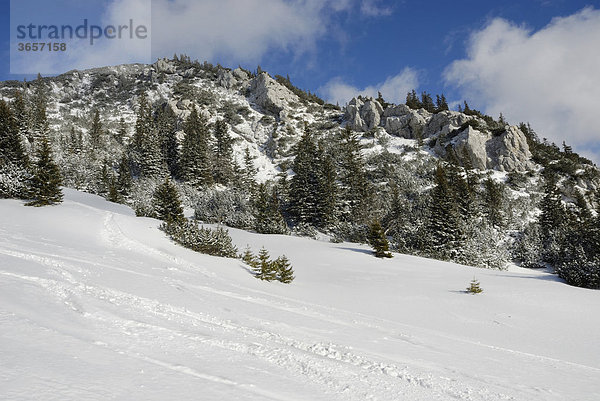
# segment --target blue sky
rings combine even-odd
[[[595,159],[600,147],[600,131],[591,117],[600,106],[596,92],[600,85],[600,2],[571,0],[471,1],[301,0],[118,0],[88,1],[62,0],[55,2],[36,0],[17,0],[20,4],[29,3],[29,10],[40,10],[44,4],[53,3],[53,11],[45,11],[43,17],[51,23],[51,18],[77,20],[85,17],[103,23],[112,23],[111,18],[128,15],[135,17],[151,8],[152,51],[148,54],[119,46],[98,47],[94,56],[65,60],[64,70],[110,64],[144,61],[183,52],[193,58],[232,67],[240,65],[253,70],[258,65],[273,74],[288,74],[297,86],[317,93],[328,100],[345,103],[353,93],[375,94],[379,89],[390,101],[403,101],[406,91],[414,87],[418,92],[443,93],[454,105],[466,98],[470,105],[496,117],[501,111],[510,122],[530,121],[540,135],[559,143],[563,140],[573,144],[577,150]],[[0,41],[2,52],[0,59],[0,79],[23,79],[22,75],[9,75],[10,24],[8,0],[0,0]]]

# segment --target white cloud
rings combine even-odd
[[[400,73],[394,76],[388,77],[385,81],[375,85],[371,85],[361,89],[346,83],[339,77],[331,80],[318,90],[329,102],[344,105],[355,96],[359,95],[376,97],[379,91],[386,101],[396,103],[404,103],[407,92],[418,87],[419,85],[417,72],[409,67],[405,67]]]
[[[498,116],[501,111],[510,122],[529,121],[541,137],[545,137],[560,144],[564,139],[578,150],[584,152],[591,147],[597,148],[600,140],[600,129],[596,116],[600,106],[598,91],[600,87],[600,54],[598,47],[600,40],[600,10],[586,8],[568,17],[556,18],[544,28],[536,32],[501,19],[494,19],[483,29],[472,34],[469,41],[466,58],[452,63],[445,71],[446,82],[457,86],[473,107],[484,109],[487,114]]]
[[[392,8],[390,7],[379,6],[380,0],[362,0],[360,8],[362,14],[366,16],[374,16],[372,17],[381,16],[387,16],[392,14]]]

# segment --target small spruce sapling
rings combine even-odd
[[[473,279],[471,282],[469,287],[467,287],[467,292],[474,295],[475,294],[477,294],[483,292],[483,290],[481,289],[479,281],[474,278]]]
[[[382,257],[390,258],[393,256],[389,251],[389,243],[385,235],[385,233],[379,221],[375,219],[370,226],[370,230],[368,240],[374,251],[374,255],[379,258],[384,258]]]
[[[295,279],[292,268],[288,258],[284,254],[276,259],[274,263],[276,268],[277,274],[277,278],[280,282],[288,284],[292,282]]]
[[[248,246],[247,246],[244,252],[241,256],[241,260],[255,271],[257,271],[256,270],[258,266],[258,262],[256,257],[251,251],[250,247]]]

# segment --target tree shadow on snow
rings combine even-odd
[[[362,249],[358,248],[341,247],[337,249],[349,250],[354,252],[367,254],[369,255],[373,255],[373,251],[371,250]]]

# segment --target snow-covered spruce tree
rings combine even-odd
[[[180,164],[181,178],[196,188],[202,188],[213,184],[212,169],[209,144],[209,133],[206,120],[202,115],[199,115],[195,106],[183,125],[185,134],[182,145]]]
[[[253,229],[255,221],[252,204],[247,194],[238,189],[226,189],[222,190],[210,189],[200,192],[195,208],[195,219],[207,223],[215,223],[224,224],[230,227],[245,229]]]
[[[22,144],[17,122],[7,103],[0,99],[0,198],[24,198],[27,194],[27,186],[30,175],[28,171],[29,161]]]
[[[214,134],[215,140],[213,153],[214,155],[214,161],[213,172],[214,182],[218,184],[227,185],[234,179],[233,158],[233,147],[232,149],[233,140],[228,132],[228,125],[224,120],[220,119],[214,123]]]
[[[30,124],[29,137],[27,138],[35,151],[39,142],[43,140],[43,138],[47,136],[49,127],[47,116],[48,95],[47,95],[45,87],[41,79],[38,78],[34,83],[35,87],[31,101],[31,105],[29,114]]]
[[[246,147],[244,151],[244,164],[242,172],[241,181],[244,186],[251,192],[256,184],[256,173],[257,171],[254,165],[254,160],[251,155],[248,147]]]
[[[221,227],[218,227],[214,229],[199,227],[195,221],[185,220],[180,223],[163,223],[160,228],[167,233],[171,239],[183,246],[198,252],[214,256],[233,258],[237,258],[237,249],[234,245],[228,231]]]
[[[487,179],[483,181],[484,193],[483,192],[484,208],[485,214],[490,224],[497,227],[503,227],[504,225],[505,219],[503,215],[503,204],[505,196],[504,191],[504,186],[488,177]]]
[[[50,146],[46,137],[42,137],[39,141],[37,155],[37,159],[31,183],[31,201],[26,204],[28,206],[41,206],[50,205],[62,202],[63,194],[61,189],[62,179],[58,166],[53,162]]]
[[[11,105],[14,117],[16,122],[19,135],[23,138],[27,139],[29,130],[30,121],[29,114],[24,93],[23,90],[16,90],[14,95],[14,99]]]
[[[538,218],[538,222],[540,226],[540,233],[542,240],[543,250],[542,259],[547,262],[554,265],[558,262],[560,250],[563,243],[565,234],[566,212],[561,200],[562,196],[557,186],[557,177],[555,173],[549,170],[545,170],[543,175],[544,177],[544,195],[539,206],[541,212]]]
[[[167,177],[163,183],[157,187],[153,195],[154,201],[154,209],[158,218],[169,223],[181,223],[184,219],[183,210],[177,189],[173,183]]]
[[[288,230],[280,210],[279,201],[277,196],[276,187],[269,190],[266,184],[262,183],[257,186],[256,194],[254,195],[253,206],[254,222],[255,220],[254,228],[258,233],[269,234],[286,234]]]
[[[133,184],[132,180],[132,176],[130,164],[130,160],[125,152],[123,152],[117,170],[117,177],[115,185],[116,189],[124,201],[130,196],[131,189]]]
[[[179,145],[176,137],[177,125],[177,117],[168,103],[165,103],[160,107],[156,113],[155,121],[157,133],[161,148],[162,156],[167,165],[169,172],[172,177],[177,177],[179,173]]]
[[[542,246],[542,241],[539,224],[536,222],[530,222],[516,238],[512,251],[512,258],[517,261],[521,267],[530,268],[540,268],[544,267]]]
[[[98,150],[102,147],[103,139],[102,137],[103,133],[103,127],[100,118],[100,114],[97,108],[93,112],[92,120],[89,131],[89,142],[92,150]]]
[[[480,293],[484,291],[481,289],[479,281],[474,278],[473,279],[470,283],[469,287],[466,288],[467,292],[474,295]]]
[[[296,224],[306,224],[321,228],[324,224],[324,219],[322,207],[322,200],[325,195],[322,193],[323,185],[323,174],[320,161],[322,157],[307,124],[305,124],[304,134],[302,136],[296,147],[296,154],[292,168],[295,174],[291,180],[290,191],[289,195],[290,201],[290,211]]]
[[[130,152],[134,167],[134,173],[143,177],[148,178],[161,177],[166,171],[166,164],[161,149],[161,143],[158,132],[154,123],[152,113],[152,108],[148,101],[144,92],[139,99],[139,103],[135,127],[135,131],[132,142],[130,145]]]
[[[382,257],[390,258],[393,256],[389,251],[389,243],[387,239],[384,231],[379,221],[375,219],[369,226],[369,231],[368,240],[370,244],[374,251],[374,255],[379,258],[384,258]]]
[[[366,175],[366,167],[364,159],[362,155],[362,148],[357,134],[353,132],[349,126],[340,132],[339,149],[339,178],[341,185],[339,197],[342,203],[342,220],[354,223],[363,223],[366,217],[370,195],[369,184]]]
[[[273,263],[276,271],[276,276],[277,280],[283,283],[289,284],[295,279],[293,269],[289,260],[284,254],[276,259]]]
[[[448,259],[452,260],[457,257],[462,243],[463,236],[460,230],[460,218],[455,198],[447,178],[445,169],[439,163],[435,172],[435,186],[432,190],[429,211],[429,219],[427,227],[428,241],[428,248],[432,256],[444,260]]]

